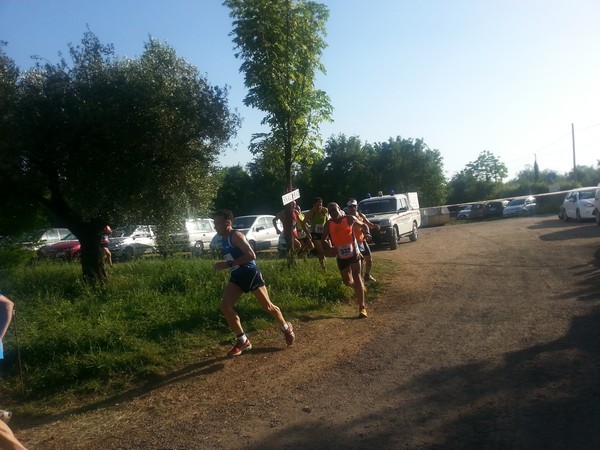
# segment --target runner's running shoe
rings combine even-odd
[[[287,346],[293,346],[295,342],[295,332],[294,334],[292,323],[288,322],[287,321],[288,329],[283,331]]]
[[[359,312],[358,318],[363,319],[361,318],[366,318],[368,317],[367,313],[366,308],[361,308]]]
[[[242,343],[242,342],[238,340],[235,344],[227,353],[228,356],[237,356],[241,355],[244,351],[252,349],[252,345],[249,339],[247,339],[245,343]]]

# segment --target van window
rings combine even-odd
[[[202,220],[200,226],[201,224],[201,230],[204,231],[213,231],[213,227],[211,222],[208,220]]]

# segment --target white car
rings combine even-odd
[[[589,187],[572,190],[573,191],[568,192],[562,205],[559,212],[559,218],[565,221],[575,219],[579,222],[588,219],[594,219],[595,203],[595,198],[598,187]]]
[[[233,218],[232,228],[243,233],[253,249],[254,250],[264,250],[277,247],[279,237],[273,224],[274,215],[250,215],[246,216],[241,216]],[[217,234],[212,239],[210,245],[210,250],[214,252],[220,252],[221,248],[222,236]],[[282,229],[281,224],[278,228]]]

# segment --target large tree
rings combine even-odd
[[[284,172],[281,177],[287,189],[292,189],[293,163],[311,159],[313,152],[317,151],[320,138],[318,131],[320,122],[330,119],[332,109],[327,94],[315,87],[316,74],[325,70],[320,58],[325,46],[325,24],[329,14],[325,5],[306,0],[225,0],[224,4],[229,8],[233,23],[233,41],[237,49],[236,57],[243,61],[240,69],[244,74],[248,94],[244,100],[245,104],[265,112],[263,123],[270,127],[270,132],[255,135],[253,150],[260,153],[275,151],[283,153]],[[287,236],[291,233],[290,220],[283,224]]]
[[[0,128],[9,129],[3,139],[0,172],[0,187],[3,192],[18,192],[20,200],[34,208],[41,204],[62,225],[70,228],[82,244],[82,268],[86,278],[103,279],[105,274],[100,255],[100,233],[105,224],[151,223],[163,224],[183,211],[206,200],[202,186],[222,147],[236,130],[239,118],[229,110],[225,90],[211,85],[199,73],[198,69],[177,56],[173,48],[151,39],[145,45],[142,55],[137,59],[118,59],[111,45],[104,45],[88,30],[78,46],[69,45],[70,62],[62,58],[58,64],[41,64],[17,77],[12,76],[14,95],[9,105],[3,105]],[[0,73],[11,72],[11,62],[2,54]],[[2,214],[11,209],[15,201],[1,201]]]
[[[497,183],[502,182],[503,179],[507,177],[508,171],[506,165],[499,160],[494,154],[488,151],[482,151],[476,160],[468,163],[465,170],[474,178],[485,183]]]
[[[376,188],[385,192],[393,191],[398,192],[407,192],[414,191],[419,193],[421,206],[436,206],[444,203],[446,196],[446,185],[443,170],[443,160],[438,149],[432,149],[421,139],[402,138],[398,136],[394,139],[390,138],[388,141],[374,144],[376,159],[373,164],[374,179]]]

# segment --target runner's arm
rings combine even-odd
[[[224,270],[231,266],[236,266],[245,264],[257,258],[256,257],[255,253],[245,237],[241,232],[235,231],[232,235],[231,239],[233,246],[241,250],[243,254],[238,258],[232,261],[221,261],[214,264],[213,268],[215,271]]]
[[[367,225],[369,229],[380,229],[380,226],[377,224],[372,223],[365,215],[361,213],[360,216],[361,221]]]
[[[275,227],[276,231],[277,234],[281,234],[281,230],[279,229],[277,223],[279,222],[277,221],[283,220],[279,217],[282,215],[282,211],[281,211],[277,213],[277,214],[272,220],[273,226]]]

